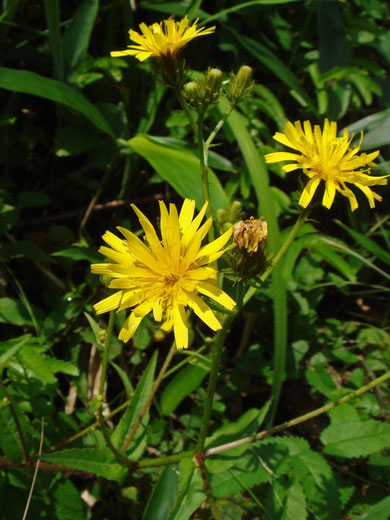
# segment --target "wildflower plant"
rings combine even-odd
[[[15,91],[5,110],[17,107],[16,116],[2,118],[4,158],[12,135],[16,136],[16,173],[27,155],[28,184],[9,196],[6,188],[0,192],[2,292],[11,287],[20,300],[0,296],[0,320],[22,334],[0,343],[0,518],[122,518],[156,520],[287,518],[329,520],[343,518],[372,519],[390,514],[387,471],[390,426],[385,423],[390,362],[387,311],[381,309],[388,293],[390,254],[378,243],[389,244],[388,216],[380,216],[390,164],[384,159],[389,141],[383,134],[375,144],[378,120],[386,130],[388,114],[383,108],[353,124],[362,90],[365,104],[380,91],[357,67],[320,69],[331,50],[321,12],[331,13],[340,38],[339,2],[320,2],[318,25],[323,27],[319,38],[311,38],[311,10],[299,34],[279,13],[303,13],[305,3],[264,9],[251,1],[207,15],[201,2],[143,2],[132,12],[133,2],[115,2],[100,8],[83,0],[73,19],[60,24],[59,2],[43,1],[48,30],[33,33],[41,48],[52,53],[55,80],[32,72],[1,68],[0,87]],[[61,103],[61,112],[53,105],[52,121],[58,132],[40,162],[45,132],[24,132],[40,118],[17,99],[21,92]],[[129,30],[129,47],[109,53],[119,17],[159,16],[169,8],[186,14]],[[51,164],[65,174],[72,163],[83,167],[43,185],[43,193],[23,191],[41,180],[30,175],[34,163]],[[105,57],[94,58],[99,42],[87,48],[87,34],[98,30],[110,12],[103,36]],[[3,46],[13,33],[25,29],[12,21],[17,5],[4,14]],[[61,196],[62,208],[74,201],[74,208],[51,215],[50,190]],[[6,58],[30,56],[30,34]],[[298,205],[288,191],[298,176],[305,181]],[[351,42],[372,41],[354,20]],[[273,27],[270,44],[250,37],[259,29]],[[355,76],[349,85],[359,92],[342,91],[347,71]],[[88,195],[92,199],[79,222],[80,206]],[[305,90],[310,73],[317,99]],[[311,420],[325,414],[327,419],[310,430]],[[20,509],[15,489],[26,499],[25,511]],[[201,41],[209,44],[204,58],[197,50]],[[343,126],[369,131],[356,136]],[[369,201],[358,208],[358,191]],[[194,64],[185,61],[190,43]],[[251,20],[246,14],[258,9],[261,15]],[[6,170],[6,185],[17,181]],[[211,21],[225,26],[218,34]],[[73,218],[73,230],[61,224]],[[279,39],[284,51],[276,55]],[[29,219],[43,205],[46,210]],[[376,11],[371,24],[378,28]],[[38,305],[43,297],[45,312]]]

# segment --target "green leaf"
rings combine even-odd
[[[315,515],[323,520],[333,520],[341,516],[338,487],[330,466],[320,454],[311,450],[307,441],[301,438],[294,437],[271,439],[267,442],[288,448],[288,454],[285,455],[283,463],[287,470],[291,467],[293,471],[295,479],[299,480],[303,487],[309,508]]]
[[[255,40],[245,36],[230,27],[228,29],[236,39],[238,43],[262,63],[266,67],[270,69],[287,87],[288,91],[301,106],[306,107],[315,113],[315,110],[312,100],[302,86],[300,81],[290,69],[272,52],[266,47]]]
[[[65,59],[69,72],[72,73],[77,66],[86,55],[88,48],[90,38],[95,20],[98,12],[99,4],[99,0],[84,0],[72,17],[72,20],[64,36],[64,51]]]
[[[347,127],[349,132],[356,134],[364,130],[366,132],[361,146],[362,150],[368,150],[384,146],[390,144],[390,108],[382,111],[372,114],[362,119]]]
[[[294,480],[287,488],[286,484],[275,480],[265,504],[265,520],[304,520],[307,518],[306,499],[301,484]]]
[[[63,44],[61,36],[60,23],[60,11],[59,0],[44,0],[45,13],[48,29],[50,45],[53,58],[55,74],[57,78],[61,81],[64,79],[64,61]]]
[[[320,438],[325,447],[324,452],[331,455],[350,458],[357,457],[363,457],[371,454],[390,446],[390,425],[383,422],[369,419],[365,421],[346,422],[341,424],[332,424],[325,429],[321,434]]]
[[[93,263],[102,261],[102,256],[95,248],[89,247],[71,247],[52,253],[52,256],[55,256],[63,258],[67,258],[71,259],[75,261],[84,260]]]
[[[30,315],[24,305],[18,300],[13,299],[6,297],[0,299],[0,323],[9,323],[13,325],[22,326],[29,325],[27,326],[32,326],[32,321]]]
[[[376,504],[370,507],[361,515],[356,520],[388,520],[390,517],[390,496],[387,497],[380,501]]]
[[[193,460],[189,459],[185,459],[181,461],[179,468],[179,495],[169,516],[169,520],[188,520],[206,498],[204,490],[204,485],[201,476],[199,468],[195,467]]]
[[[118,463],[112,452],[108,448],[102,449],[70,449],[43,455],[39,458],[45,461],[75,469],[92,473],[110,480],[121,481],[128,470]]]
[[[31,335],[25,335],[18,338],[10,341],[0,346],[2,351],[5,345],[12,345],[5,352],[5,353],[0,356],[0,370],[6,366],[7,364],[20,349],[31,337]]]
[[[99,346],[103,346],[102,343],[102,337],[105,332],[96,322],[87,312],[84,312],[85,317],[86,317],[93,332],[95,336],[96,342]]]
[[[141,134],[134,137],[127,142],[128,146],[148,161],[161,177],[166,181],[184,198],[191,198],[195,200],[198,210],[203,204],[203,191],[200,173],[200,163],[198,157],[188,151],[179,150],[148,135]],[[229,204],[228,198],[215,174],[210,169],[209,174],[209,185],[211,210],[214,214],[218,208],[228,208]]]
[[[209,368],[205,368],[205,364],[199,365],[199,361],[195,361],[192,365],[187,366],[178,372],[165,388],[162,394],[160,402],[161,410],[164,415],[170,415],[179,405],[185,398],[198,388],[209,371]]]
[[[269,230],[269,248],[271,252],[276,253],[282,243],[277,218],[277,205],[269,185],[268,174],[263,157],[261,157],[247,127],[247,121],[239,112],[233,111],[226,123],[233,133],[242,153],[251,178],[258,202],[258,215],[264,215],[267,221]],[[281,388],[285,378],[287,341],[287,297],[285,284],[280,269],[275,269],[272,274],[273,307],[274,311],[274,375],[272,393],[274,399],[271,410],[270,417],[272,422],[278,405]],[[227,109],[227,102],[223,101],[218,105],[223,114]]]
[[[374,255],[388,265],[390,265],[390,254],[376,243],[375,241],[368,237],[350,228],[340,221],[336,221],[355,241],[358,244]]]
[[[56,520],[85,520],[85,509],[83,501],[80,496],[80,493],[70,480],[59,481],[53,493],[54,501],[54,507],[56,514]]]
[[[165,468],[160,478],[154,487],[143,514],[142,520],[170,520],[170,512],[177,498],[178,486],[177,467],[173,465]]]
[[[244,413],[239,420],[233,423],[228,423],[217,430],[212,436],[206,440],[206,447],[207,449],[234,441],[241,438],[247,437],[254,434],[258,431],[266,416],[271,405],[272,399],[270,399],[262,408],[261,410],[251,409]],[[217,454],[206,459],[206,468],[211,473],[218,473],[226,470],[236,464],[238,459],[245,451],[251,447],[251,443],[247,443],[242,445],[225,451],[220,454]]]
[[[143,375],[138,384],[133,398],[130,404],[113,433],[111,437],[111,441],[116,448],[120,449],[122,446],[137,420],[141,411],[151,392],[153,383],[157,359],[157,350],[153,355]],[[138,439],[143,433],[146,425],[145,423],[148,419],[148,413],[147,413],[135,436],[134,440]],[[129,449],[131,448],[132,444],[131,442]]]
[[[39,96],[64,105],[75,110],[86,117],[100,130],[114,138],[114,135],[109,125],[101,112],[80,93],[71,87],[58,81],[44,77],[29,71],[0,67],[0,87],[15,92],[19,92]]]
[[[26,367],[31,370],[32,374],[38,379],[45,383],[52,384],[57,382],[56,373],[59,372],[75,376],[79,375],[78,367],[69,362],[54,358],[40,352],[40,348],[29,346],[25,346],[21,351],[20,356]]]
[[[15,462],[18,462],[22,460],[23,453],[19,435],[16,428],[14,419],[11,413],[8,402],[4,401],[4,397],[1,392],[2,400],[0,403],[0,447],[6,457]]]

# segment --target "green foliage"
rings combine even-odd
[[[41,460],[27,518],[166,520],[209,520],[211,494],[221,520],[299,519],[316,520],[384,520],[390,516],[390,427],[387,423],[390,392],[385,383],[312,419],[249,442],[230,444],[344,398],[390,370],[388,308],[390,249],[389,187],[381,186],[376,190],[383,198],[372,212],[359,194],[359,208],[352,214],[339,193],[330,211],[321,206],[321,193],[314,199],[310,216],[267,281],[250,280],[251,298],[230,326],[224,347],[205,451],[228,444],[228,448],[204,456],[204,467],[192,451],[198,440],[215,335],[190,313],[190,349],[176,353],[127,450],[122,449],[150,395],[174,336],[160,329],[153,317],[144,321],[127,345],[116,339],[129,310],[115,314],[103,395],[99,395],[103,353],[107,330],[107,317],[96,315],[92,306],[109,294],[109,280],[90,274],[90,264],[107,261],[98,251],[103,233],[122,225],[143,238],[129,204],[135,202],[158,229],[157,199],[176,203],[189,196],[200,209],[204,199],[198,143],[184,109],[162,79],[157,61],[110,57],[110,51],[126,48],[129,30],[170,17],[187,17],[203,26],[217,25],[214,34],[194,40],[182,51],[186,61],[186,81],[194,81],[211,66],[223,70],[223,89],[243,64],[251,66],[256,84],[249,95],[236,106],[208,149],[208,180],[213,217],[237,204],[244,218],[265,216],[268,223],[268,265],[288,237],[296,222],[303,175],[300,170],[286,173],[279,164],[265,165],[264,154],[283,149],[272,137],[290,119],[322,124],[325,117],[337,121],[340,132],[347,128],[357,144],[363,131],[362,151],[381,150],[373,175],[390,175],[390,64],[389,5],[378,0],[327,1],[259,0],[232,2],[225,0],[141,1],[134,12],[132,2],[4,0],[0,26],[0,45],[4,62],[0,68],[2,185],[0,191],[0,326],[0,520],[22,519],[37,460]],[[226,253],[219,261],[220,283],[233,298],[239,285]],[[224,97],[205,113],[204,132],[209,135],[230,107]],[[234,316],[211,304],[220,321]],[[105,436],[98,423],[96,412],[103,412]],[[132,461],[133,467],[123,465],[124,456]]]

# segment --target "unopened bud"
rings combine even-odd
[[[109,287],[111,282],[112,278],[110,275],[104,274],[100,276],[100,280],[103,286],[104,285],[105,287]]]
[[[190,103],[196,105],[199,101],[199,93],[198,84],[193,81],[185,84],[183,89],[183,93],[185,97],[189,102]]]
[[[264,217],[257,219],[252,218],[236,223],[233,227],[233,241],[238,247],[234,248],[232,256],[233,260],[233,266],[236,271],[243,276],[248,277],[256,275],[265,267],[266,263],[265,251],[267,243],[268,231],[267,223]]]
[[[228,92],[228,96],[230,100],[236,103],[242,101],[253,87],[254,83],[252,80],[253,69],[246,65],[242,65],[236,75],[233,75],[233,78],[230,83]]]
[[[205,81],[205,91],[206,89],[205,95],[210,97],[210,103],[215,101],[218,98],[222,84],[223,76],[222,71],[216,68],[213,68],[208,70]]]

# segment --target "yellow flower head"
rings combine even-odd
[[[232,234],[231,228],[213,242],[202,247],[201,243],[213,223],[211,217],[201,226],[206,211],[207,203],[194,219],[195,202],[186,198],[179,214],[174,204],[170,204],[168,211],[164,203],[160,201],[161,225],[161,240],[148,218],[134,205],[132,206],[144,230],[146,243],[128,230],[118,227],[125,239],[120,238],[108,231],[103,235],[103,239],[110,247],[102,246],[98,251],[114,263],[92,264],[92,273],[113,277],[109,287],[118,291],[93,306],[98,314],[110,311],[117,308],[118,312],[131,307],[132,311],[119,334],[119,339],[127,342],[134,334],[145,315],[152,311],[155,320],[162,323],[161,328],[167,332],[173,328],[177,348],[188,348],[188,328],[186,314],[186,306],[191,308],[213,331],[220,329],[221,325],[208,305],[201,299],[200,294],[207,296],[230,310],[235,306],[235,302],[217,286],[217,268],[208,265],[220,257],[227,250],[223,248]]]
[[[214,32],[215,26],[203,29],[197,29],[197,19],[190,27],[188,18],[187,17],[177,22],[172,19],[167,19],[160,23],[154,23],[151,27],[142,22],[139,26],[142,35],[130,29],[129,34],[130,40],[136,43],[128,46],[125,51],[115,51],[110,53],[112,57],[127,56],[125,55],[135,56],[138,60],[143,61],[151,57],[163,58],[172,57],[182,48],[194,38]]]
[[[284,171],[289,172],[300,168],[310,179],[304,189],[299,201],[300,206],[306,207],[310,202],[321,180],[325,181],[325,191],[323,197],[322,204],[329,209],[333,203],[336,191],[348,198],[353,212],[358,206],[357,199],[346,183],[354,184],[366,195],[371,208],[375,207],[375,199],[381,201],[382,197],[372,191],[369,186],[387,184],[386,176],[375,177],[370,175],[371,167],[376,167],[374,162],[380,151],[359,154],[361,142],[352,148],[350,146],[353,136],[349,137],[346,128],[342,137],[337,137],[337,123],[325,120],[323,130],[316,124],[313,130],[309,121],[305,121],[302,128],[301,122],[287,123],[282,133],[276,133],[273,137],[276,141],[297,151],[299,153],[283,152],[268,153],[265,157],[266,163],[274,163],[282,161],[294,161],[282,167]]]

